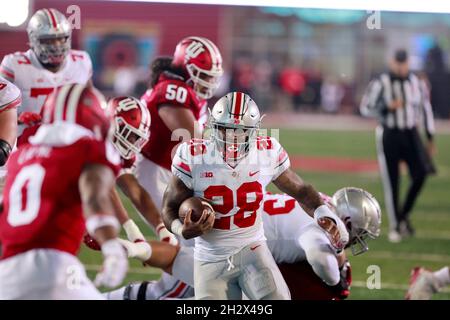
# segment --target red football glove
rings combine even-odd
[[[91,249],[96,251],[100,251],[101,249],[101,247],[98,242],[87,233],[84,236],[83,241],[85,244],[85,245]]]

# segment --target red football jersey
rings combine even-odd
[[[53,147],[42,145],[33,145],[26,143],[11,155],[8,164],[8,173],[4,191],[4,209],[0,216],[0,241],[3,247],[2,259],[33,249],[42,248],[50,248],[60,250],[75,255],[78,250],[85,231],[85,223],[79,191],[78,182],[83,169],[88,164],[99,164],[108,166],[117,174],[120,164],[119,156],[112,151],[113,146],[108,143],[90,138],[82,138],[71,145],[60,147]]]
[[[193,89],[180,78],[163,73],[159,77],[158,83],[153,88],[148,90],[141,98],[146,103],[151,115],[150,136],[149,142],[143,148],[142,153],[146,158],[171,171],[172,158],[176,150],[176,146],[181,142],[177,141],[172,141],[172,132],[164,123],[160,117],[158,111],[159,107],[165,105],[170,105],[174,107],[186,108],[192,111],[193,115],[200,125],[204,125],[207,117],[207,104],[205,100],[200,100],[195,93]],[[192,137],[186,137],[188,142]]]

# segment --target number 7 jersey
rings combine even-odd
[[[226,259],[253,242],[265,240],[261,217],[263,196],[267,185],[281,175],[290,165],[289,157],[277,140],[269,137],[258,137],[257,141],[250,147],[249,154],[237,164],[234,168],[225,163],[214,142],[207,140],[193,140],[189,143],[184,143],[178,148],[172,164],[172,173],[183,181],[186,186],[194,191],[195,196],[202,197],[210,200],[216,212],[216,217],[213,229],[209,232],[196,238],[194,254],[195,259],[203,261],[217,261]]]
[[[39,113],[47,98],[55,87],[61,86],[66,84],[75,83],[86,84],[92,76],[92,62],[87,52],[75,50],[71,50],[67,56],[63,65],[59,71],[54,73],[44,68],[32,50],[30,48],[28,51],[9,54],[4,57],[0,67],[0,75],[16,85],[22,91],[22,103],[18,109],[18,113],[27,112]],[[22,131],[20,127],[19,136]]]

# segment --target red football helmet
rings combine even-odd
[[[111,125],[112,115],[106,109],[106,101],[103,95],[96,89],[92,86],[88,86],[80,84],[68,84],[55,89],[45,104],[41,112],[43,124],[68,123],[76,124],[92,131],[95,135],[97,139],[105,140],[108,136]]]
[[[200,98],[207,99],[212,97],[219,84],[219,80],[223,73],[221,54],[215,44],[211,41],[202,37],[195,37],[191,36],[180,41],[176,47],[172,63],[174,66],[182,68],[189,76],[188,82],[192,82],[194,90]]]
[[[142,102],[135,98],[130,96],[112,98],[108,103],[108,109],[112,111],[114,117],[115,127],[113,139],[114,144],[123,158],[128,159],[132,158],[137,153],[139,153],[148,140],[150,135],[150,127],[151,119],[149,110]]]

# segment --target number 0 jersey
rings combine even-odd
[[[214,142],[202,140],[193,140],[189,143],[184,143],[180,145],[173,160],[172,167],[172,173],[182,180],[186,186],[194,191],[194,195],[211,200],[216,213],[216,218],[213,229],[204,235],[196,238],[194,255],[197,260],[206,261],[216,261],[223,260],[234,254],[246,246],[256,241],[265,240],[260,213],[262,209],[262,200],[267,185],[274,180],[290,166],[289,157],[276,139],[265,137],[257,140],[251,147],[248,155],[234,168],[225,163]]]
[[[4,210],[0,214],[0,240],[3,252],[2,259],[10,257],[32,249],[45,248],[50,248],[66,252],[75,255],[79,248],[85,229],[85,224],[79,190],[78,181],[85,166],[89,164],[96,164],[108,166],[116,175],[119,169],[120,158],[113,145],[107,142],[97,140],[92,137],[86,136],[71,144],[60,147],[53,147],[46,145],[33,145],[26,142],[12,154],[8,162],[8,171],[3,198]]]

